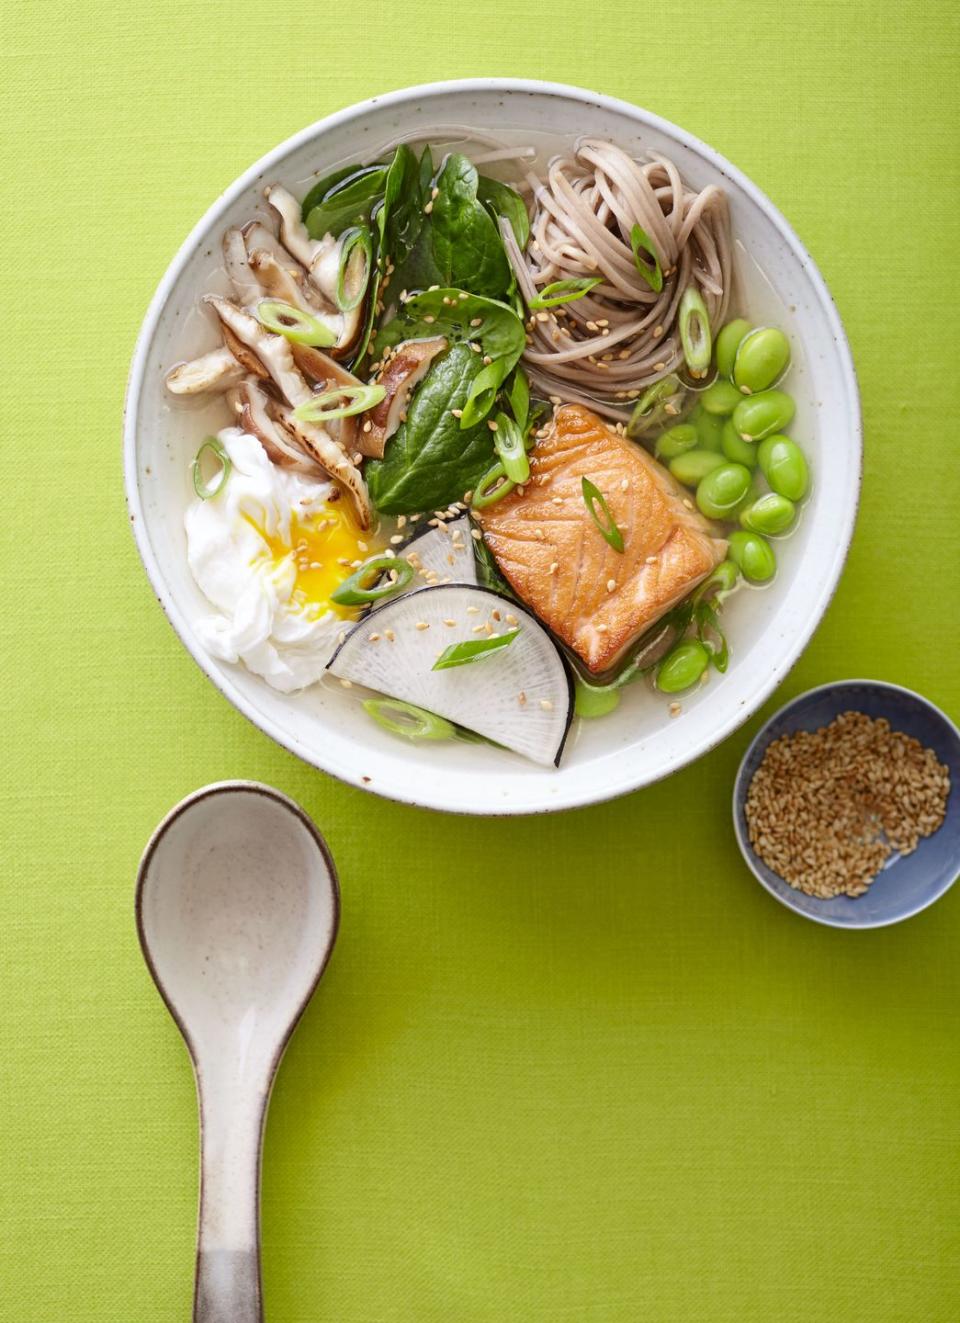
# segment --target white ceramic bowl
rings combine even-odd
[[[513,80],[461,80],[398,91],[339,112],[292,137],[250,168],[215,202],[190,234],[159,284],[137,341],[127,393],[124,442],[127,496],[137,544],[160,603],[195,660],[230,701],[263,731],[305,760],[342,780],[404,802],[459,812],[498,814],[557,810],[606,799],[651,783],[694,760],[726,737],[758,708],[788,672],[815,630],[837,585],[853,530],[859,493],[861,447],[859,401],[850,352],[835,306],[812,260],[782,215],[735,167],[682,129],[625,102],[568,86]],[[586,133],[611,138],[629,150],[667,152],[694,186],[719,183],[729,196],[734,234],[749,256],[741,265],[751,317],[785,324],[795,351],[788,386],[799,405],[792,430],[812,460],[813,487],[796,534],[777,543],[779,576],[767,590],[742,592],[730,603],[727,625],[733,655],[728,672],[684,700],[682,716],[670,720],[662,698],[634,685],[615,715],[575,728],[559,770],[542,769],[496,749],[458,743],[417,748],[378,730],[351,695],[321,686],[286,697],[240,667],[218,662],[205,654],[191,624],[206,608],[186,565],[183,513],[191,494],[188,466],[202,435],[225,422],[219,415],[170,407],[162,382],[169,365],[216,343],[214,328],[196,308],[201,294],[223,280],[219,258],[222,230],[263,211],[262,186],[278,179],[302,195],[312,176],[347,160],[369,160],[397,136],[457,124],[491,135],[521,132],[543,143],[556,134],[570,142]]]

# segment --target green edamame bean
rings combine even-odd
[[[726,463],[706,474],[697,487],[696,502],[702,513],[709,518],[720,519],[727,518],[742,500],[749,489],[751,481],[750,469],[738,463]]]
[[[700,403],[703,409],[708,413],[721,416],[727,416],[731,414],[744,397],[731,382],[719,377],[700,394]]]
[[[575,713],[586,719],[594,719],[605,715],[618,708],[622,691],[612,686],[593,686],[577,677],[575,687]]]
[[[776,571],[776,560],[772,549],[762,536],[752,532],[738,530],[730,534],[728,542],[728,555],[739,567],[745,578],[753,582],[765,582],[772,578]]]
[[[741,464],[751,469],[755,468],[758,462],[758,448],[756,443],[742,440],[729,418],[724,424],[721,435],[721,448],[724,455],[729,461]]]
[[[721,440],[724,423],[722,416],[710,414],[699,405],[689,419],[695,427],[699,438],[699,447],[706,450],[721,452]]]
[[[676,479],[688,487],[695,487],[710,472],[724,464],[723,457],[715,452],[701,449],[695,449],[686,452],[670,461],[669,470]]]
[[[758,444],[757,451],[760,468],[773,491],[793,501],[799,501],[805,496],[809,485],[808,467],[803,453],[799,446],[789,438],[781,435],[771,435]]]
[[[726,324],[718,334],[716,342],[716,360],[718,371],[722,376],[732,380],[737,351],[743,339],[752,329],[751,324],[744,319],[738,318]]]
[[[709,655],[706,648],[699,642],[693,640],[678,644],[664,657],[657,671],[656,684],[661,691],[671,693],[687,689],[698,681],[709,664]]]
[[[696,427],[691,424],[680,424],[670,428],[661,434],[655,445],[655,457],[661,460],[670,460],[698,446],[698,433]]]
[[[769,390],[741,399],[732,413],[732,422],[737,432],[743,439],[756,441],[781,430],[789,424],[795,414],[795,403],[787,393],[777,390]]]
[[[737,519],[743,510],[758,499],[765,491],[765,487],[758,469],[752,471],[750,487],[739,504],[728,517],[731,521]]]
[[[779,329],[771,327],[760,327],[748,333],[740,342],[736,352],[733,375],[733,382],[742,393],[750,394],[767,390],[782,376],[790,361],[790,346],[786,336]]]
[[[740,513],[739,518],[743,527],[751,531],[769,536],[780,534],[790,527],[794,520],[796,511],[792,501],[774,492],[769,492],[759,498]]]

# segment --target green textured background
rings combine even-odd
[[[15,1323],[165,1323],[189,1317],[196,1182],[194,1096],[186,1056],[142,966],[131,919],[132,881],[142,844],[164,810],[200,783],[228,776],[263,778],[300,799],[326,832],[341,871],[345,907],[338,952],[283,1065],[274,1098],[264,1162],[264,1274],[270,1323],[939,1323],[959,1317],[960,892],[895,930],[843,935],[799,920],[773,902],[742,868],[729,830],[729,785],[750,729],[671,781],[604,807],[530,821],[462,821],[391,805],[334,783],[272,745],[229,707],[189,660],[153,601],[126,526],[119,461],[121,401],[136,330],[158,279],[192,223],[243,168],[281,139],[329,111],[390,87],[458,75],[506,74],[572,81],[637,101],[698,133],[747,171],[795,223],[838,299],[861,375],[867,463],[860,525],[840,591],[811,647],[774,702],[829,678],[866,674],[909,684],[958,713],[957,430],[957,8],[947,0],[639,5],[563,0],[294,6],[176,0],[120,4],[2,4],[3,316],[0,325],[3,785],[0,801],[0,1318]]]

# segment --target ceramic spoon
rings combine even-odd
[[[259,1184],[262,1137],[271,1087],[283,1050],[323,971],[336,937],[339,914],[339,889],[332,859],[317,828],[296,804],[269,787],[251,782],[226,782],[205,787],[178,804],[157,828],[146,849],[138,873],[136,912],[140,942],[152,976],[185,1041],[194,1067],[200,1108],[201,1176],[194,1323],[259,1323],[263,1320],[259,1244]]]

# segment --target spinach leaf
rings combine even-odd
[[[313,185],[304,198],[301,205],[302,220],[306,221],[308,215],[324,198],[334,187],[350,177],[370,167],[358,167],[354,165],[348,165],[332,172]]]
[[[451,410],[464,407],[473,382],[482,366],[481,359],[467,345],[459,342],[436,361],[411,399],[406,419],[389,442],[384,459],[366,464],[365,475],[375,508],[386,514],[408,513],[442,508],[461,499],[494,462],[493,434],[483,422],[463,430]]]
[[[379,330],[375,343],[375,353],[379,357],[383,350],[404,341],[444,336],[450,343],[471,342],[480,345],[476,368],[471,377],[470,391],[464,402],[460,427],[467,429],[483,419],[492,407],[498,390],[520,357],[525,344],[524,325],[511,307],[499,302],[452,287],[426,291],[414,296],[401,305],[396,317]],[[492,360],[487,365],[481,361],[487,357]]]
[[[419,218],[409,200],[405,209],[408,226],[406,253],[399,250],[392,254],[400,286],[411,290],[427,288],[432,285],[467,285],[478,294],[496,297],[505,294],[511,286],[512,274],[497,226],[477,195],[479,177],[473,164],[461,154],[450,153],[432,182],[424,183],[424,159],[421,163]]]
[[[313,239],[321,239],[327,232],[337,236],[350,225],[368,223],[375,202],[383,194],[387,175],[387,166],[375,166],[361,169],[333,186],[318,204],[309,211],[306,218],[306,228]]]
[[[519,193],[501,181],[480,175],[478,181],[477,196],[494,218],[502,216],[509,221],[518,245],[522,253],[528,240],[530,231],[529,219],[525,203]]]

